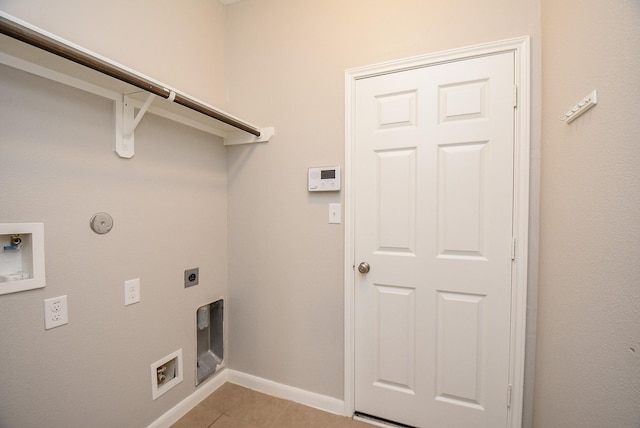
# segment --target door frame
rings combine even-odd
[[[514,102],[518,103],[515,109],[514,138],[514,187],[513,226],[515,259],[513,263],[512,277],[511,324],[509,381],[511,388],[511,404],[509,408],[507,428],[521,427],[522,420],[524,389],[526,325],[528,249],[530,143],[530,36],[516,38],[499,41],[350,69],[345,71],[345,172],[343,176],[345,197],[344,300],[344,415],[352,415],[355,410],[355,300],[354,296],[355,286],[355,190],[352,185],[355,160],[353,155],[355,143],[355,96],[356,82],[360,79],[443,63],[508,52],[513,52],[515,57],[515,75]]]

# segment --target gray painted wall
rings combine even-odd
[[[113,135],[111,105],[109,101],[2,66],[0,70],[0,180],[4,202],[0,206],[0,222],[43,222],[45,228],[46,288],[0,296],[0,379],[0,427],[34,426],[86,426],[89,420],[92,426],[146,426],[195,390],[193,373],[195,369],[195,307],[225,296],[227,279],[226,246],[226,164],[224,146],[210,136],[147,114],[136,131],[136,156],[130,160],[119,159],[111,149]],[[178,349],[183,349],[184,382],[152,403],[150,364]],[[44,331],[43,299],[68,294],[69,324]],[[114,229],[106,235],[98,235],[89,229],[90,216],[104,210],[114,217]],[[141,277],[141,303],[124,307],[123,281]],[[183,270],[200,266],[200,286],[183,289]]]

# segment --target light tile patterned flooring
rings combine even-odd
[[[371,428],[371,425],[356,421],[349,418],[328,413],[296,403],[267,395],[230,383],[226,383],[200,403],[170,428],[340,428]]]

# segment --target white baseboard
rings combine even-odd
[[[204,384],[198,387],[195,392],[176,405],[151,424],[147,428],[168,428],[226,382],[233,383],[266,394],[291,401],[341,416],[345,416],[345,401],[282,384],[262,378],[225,368]]]
[[[226,382],[227,382],[227,370],[223,369],[218,373],[197,388],[194,392],[172,408],[151,424],[147,428],[168,428],[202,401]]]
[[[273,396],[291,401],[331,413],[343,416],[345,416],[345,402],[342,400],[279,383],[255,376],[233,370],[227,369],[228,382],[232,383]]]

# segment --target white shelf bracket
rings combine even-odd
[[[133,144],[133,140],[131,139],[125,138],[124,134],[124,100],[113,100],[113,111],[115,134],[113,149],[121,158],[130,158],[134,155]]]
[[[134,146],[134,134],[135,130],[157,95],[150,93],[145,102],[135,116],[134,105],[129,97],[124,95],[122,101],[114,101],[115,130],[115,145],[114,150],[121,158],[129,158],[133,157],[135,153]],[[173,92],[171,96],[175,96]]]
[[[260,129],[260,135],[259,137],[240,131],[230,134],[224,138],[224,145],[237,145],[244,144],[261,143],[268,142],[275,134],[275,127],[265,127]]]
[[[132,135],[143,117],[149,108],[154,99],[155,99],[156,95],[150,93],[147,98],[145,102],[139,111],[137,115],[133,116],[133,107],[131,107],[131,113],[125,116],[125,125],[126,135]],[[129,98],[126,96],[124,96],[124,102],[126,108],[130,105]],[[130,121],[130,123],[126,123]]]

